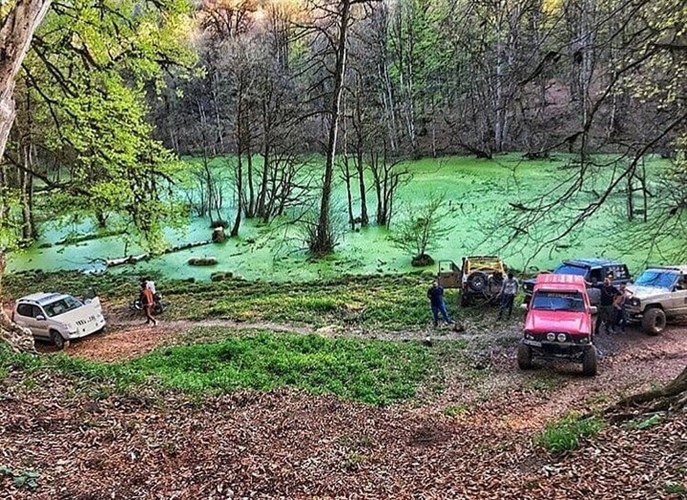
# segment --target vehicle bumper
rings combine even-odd
[[[581,357],[585,351],[593,346],[592,344],[583,344],[572,342],[562,342],[540,341],[527,339],[523,339],[522,343],[532,349],[532,353],[538,357],[548,358],[576,359]]]
[[[67,340],[71,340],[78,339],[92,334],[101,330],[106,326],[106,321],[103,319],[88,324],[84,326],[79,326],[76,332],[68,332]]]

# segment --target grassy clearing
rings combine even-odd
[[[131,366],[144,373],[152,375],[164,386],[179,389],[189,393],[219,393],[245,389],[265,391],[286,386],[306,390],[313,393],[334,393],[344,398],[374,404],[387,404],[413,397],[419,384],[435,369],[435,363],[431,354],[418,343],[396,343],[347,339],[329,339],[316,335],[275,335],[265,332],[227,338],[215,344],[198,344],[164,348],[132,362]]]
[[[214,282],[199,282],[157,279],[158,288],[171,305],[165,313],[165,318],[198,320],[208,318],[221,318],[247,322],[256,321],[309,324],[314,326],[339,325],[369,329],[399,330],[424,328],[430,324],[430,313],[426,293],[432,279],[432,273],[415,273],[403,275],[366,276],[352,275],[330,280],[306,283],[298,282],[277,283],[231,279]],[[114,307],[126,312],[128,302],[138,294],[138,276],[109,274],[95,276],[72,272],[55,273],[21,273],[5,277],[5,292],[13,298],[35,291],[59,290],[79,296],[89,287],[93,288]],[[448,290],[446,295],[449,312],[459,319],[462,313],[457,307],[458,296],[456,291]]]
[[[86,361],[64,355],[32,357],[28,355],[11,353],[5,348],[0,349],[0,375],[18,369],[29,374],[40,371],[57,372],[72,376],[77,385],[96,397],[105,397],[113,391],[123,392],[154,380],[161,388],[180,390],[194,396],[227,393],[245,389],[263,391],[284,387],[302,389],[315,394],[332,393],[343,398],[376,405],[385,405],[413,398],[426,379],[433,383],[439,370],[434,354],[416,342],[393,342],[347,339],[329,339],[316,335],[274,334],[263,331],[239,336],[230,336],[222,329],[198,328],[198,338],[216,338],[216,342],[163,348],[130,362],[109,364]]]
[[[541,433],[535,437],[535,443],[542,446],[549,451],[557,453],[574,450],[579,446],[581,439],[596,435],[603,427],[603,420],[595,417],[583,419],[575,413],[571,412],[559,420],[549,423]]]

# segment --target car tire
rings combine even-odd
[[[585,376],[593,376],[597,375],[598,369],[598,358],[596,348],[592,346],[586,349],[582,357],[582,371]]]
[[[486,289],[488,282],[488,276],[484,272],[476,271],[468,275],[467,282],[468,287],[474,292],[481,293]]]
[[[62,350],[69,346],[69,341],[64,339],[58,331],[54,330],[50,330],[50,339],[52,343],[58,350]]]
[[[642,318],[642,330],[649,335],[653,336],[658,335],[665,329],[666,323],[666,318],[665,313],[662,309],[655,307],[650,309],[646,310]]]
[[[518,366],[521,370],[528,370],[533,367],[532,360],[532,351],[530,347],[521,342],[518,346],[517,356],[517,360]]]

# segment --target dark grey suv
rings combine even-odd
[[[581,258],[579,259],[565,260],[558,265],[552,272],[555,274],[565,274],[582,276],[587,283],[602,283],[606,276],[611,275],[613,285],[630,282],[631,276],[626,265],[619,261],[600,258]],[[523,282],[523,290],[525,294],[525,302],[528,303],[531,298],[534,285],[536,280],[532,279]],[[591,288],[589,291],[590,301],[592,305],[598,305],[600,298],[599,290]]]

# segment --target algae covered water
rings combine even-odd
[[[339,243],[333,256],[315,262],[308,258],[305,242],[298,229],[284,217],[267,226],[244,220],[239,237],[220,244],[209,244],[163,255],[135,264],[109,268],[113,272],[122,269],[142,273],[155,271],[169,278],[207,280],[212,273],[227,272],[252,280],[280,281],[287,280],[310,280],[344,274],[396,273],[411,271],[410,256],[392,245],[387,237],[396,222],[409,215],[433,194],[443,193],[447,215],[442,222],[453,229],[429,252],[435,260],[460,261],[461,256],[469,254],[493,254],[498,250],[510,268],[521,270],[545,269],[566,258],[599,256],[624,258],[635,272],[647,261],[659,259],[643,250],[627,247],[624,235],[629,226],[623,214],[625,199],[620,192],[581,228],[535,256],[528,247],[512,245],[499,250],[500,241],[491,234],[506,208],[525,203],[538,193],[546,192],[559,181],[568,160],[562,156],[552,160],[524,162],[519,155],[512,154],[486,160],[458,157],[422,160],[405,164],[412,178],[398,189],[395,214],[390,229],[374,226],[352,230],[342,222]],[[64,244],[65,236],[95,233],[94,223],[87,220],[59,228],[44,222],[41,228],[42,236],[32,247],[10,254],[9,272],[40,269],[44,271],[69,270],[103,272],[105,260],[143,253],[144,249],[129,245],[122,234],[113,234]],[[208,240],[211,234],[208,218],[192,217],[182,229],[167,230],[166,239],[172,245]],[[338,184],[333,198],[337,212],[345,213],[345,190]],[[214,257],[218,264],[204,267],[189,266],[189,258]],[[368,195],[368,211],[373,219],[376,203],[373,190]],[[231,221],[235,207],[225,205],[223,217]],[[559,217],[575,216],[575,207],[560,210]],[[593,195],[583,191],[577,196],[582,200]],[[661,160],[652,160],[656,169],[661,168]],[[355,212],[359,211],[359,200],[354,200]],[[539,231],[554,231],[555,227],[548,227]],[[598,179],[603,190],[603,176]]]

